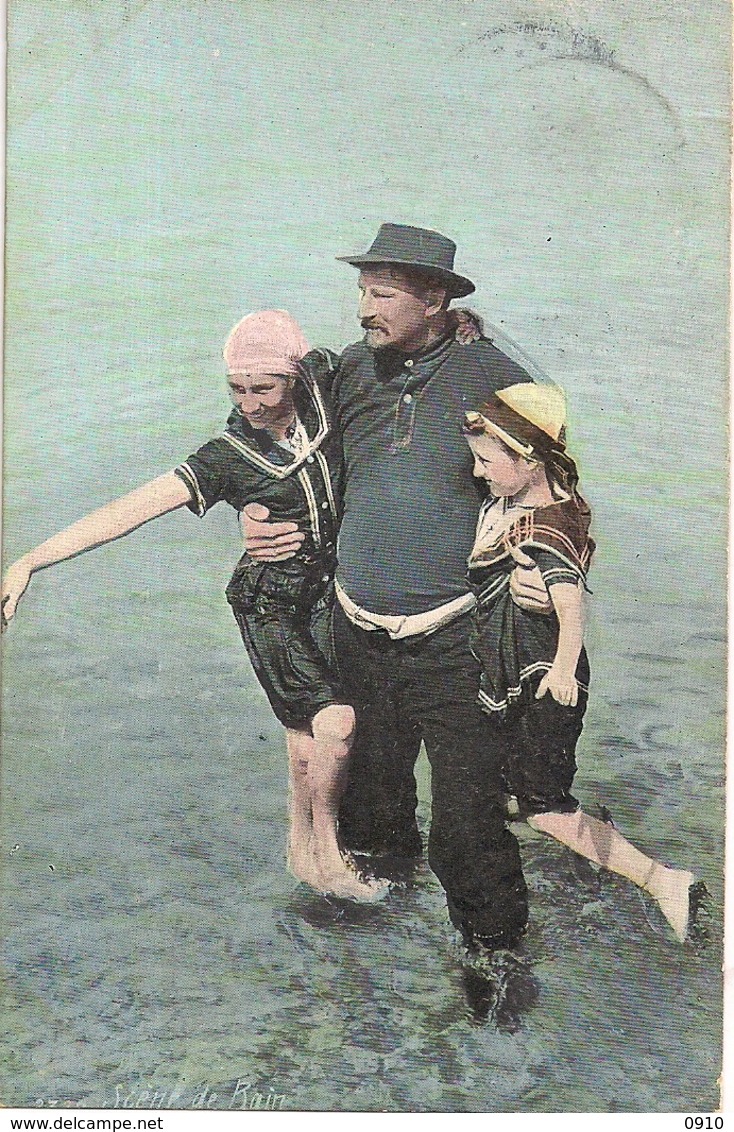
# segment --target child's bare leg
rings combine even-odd
[[[689,890],[694,878],[690,872],[668,868],[646,856],[629,843],[613,826],[585,814],[581,810],[573,813],[541,813],[527,819],[531,827],[546,833],[588,859],[629,879],[652,895],[680,941],[684,940],[687,932],[689,911]]]
[[[288,865],[290,871],[297,879],[318,888],[318,879],[312,852],[312,817],[308,771],[314,748],[314,740],[309,731],[288,728],[285,732],[289,759],[289,810]]]
[[[312,848],[314,862],[318,871],[322,891],[335,895],[356,900],[373,901],[384,893],[386,885],[378,881],[364,880],[360,877],[350,856],[343,853],[339,844],[337,819],[340,800],[346,787],[347,765],[355,728],[354,710],[347,705],[329,705],[316,714],[312,722],[313,751],[308,763],[308,775],[313,833]]]

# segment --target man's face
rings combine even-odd
[[[373,348],[393,347],[408,352],[422,347],[431,337],[430,318],[440,310],[443,292],[429,292],[408,274],[404,274],[397,269],[378,267],[362,270],[359,277],[359,320],[366,332],[366,343]]]

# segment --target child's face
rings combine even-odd
[[[293,382],[291,378],[273,374],[262,375],[234,374],[227,379],[232,400],[251,425],[256,428],[265,429],[277,424],[290,414],[293,408],[292,391]]]
[[[497,497],[512,497],[529,485],[532,475],[532,464],[521,456],[514,453],[498,438],[486,433],[467,436],[467,440],[475,458],[473,474],[487,482],[493,495]]]

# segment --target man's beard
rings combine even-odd
[[[386,340],[387,336],[384,330],[376,327],[364,327],[366,344],[374,349],[382,348],[388,344]]]

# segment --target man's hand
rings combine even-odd
[[[1,619],[1,626],[4,630],[14,616],[19,602],[26,590],[30,581],[32,571],[27,561],[22,558],[15,562],[9,569],[3,581],[2,588]]]
[[[269,519],[270,510],[261,504],[254,503],[245,505],[240,517],[246,552],[252,559],[269,562],[285,560],[294,556],[303,543],[305,536],[294,522],[276,522]]]
[[[520,608],[528,612],[535,612],[549,615],[553,610],[553,605],[539,569],[531,557],[526,554],[518,547],[510,546],[509,553],[517,564],[510,577],[510,591],[512,599]]]
[[[540,699],[549,691],[555,701],[564,706],[576,706],[578,699],[578,685],[574,675],[565,672],[554,665],[541,680],[535,698]]]

